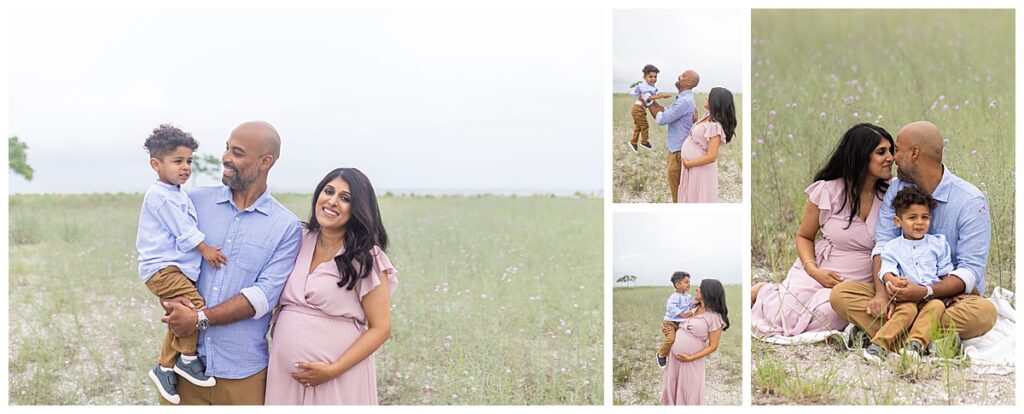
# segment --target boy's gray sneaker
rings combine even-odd
[[[215,378],[205,375],[205,366],[200,358],[196,358],[190,363],[186,363],[179,356],[179,358],[174,367],[174,372],[175,372],[191,383],[201,387],[213,387],[216,383]]]
[[[638,151],[638,149],[637,144],[629,143],[627,143],[632,151],[635,153],[639,152]]]
[[[667,357],[668,356],[664,357],[660,355],[657,355],[657,363],[660,368],[664,369],[667,365]]]
[[[156,385],[161,396],[169,402],[176,405],[180,403],[180,398],[176,390],[177,376],[174,371],[164,371],[158,364],[149,372],[149,376]]]
[[[852,328],[850,332],[849,339],[849,345],[848,343],[850,349],[857,348],[866,348],[870,346],[870,339],[865,331],[855,324],[852,324]]]
[[[924,352],[924,348],[917,340],[912,340],[907,342],[905,346],[900,353],[905,356],[920,362],[922,356]]]
[[[863,351],[862,355],[867,361],[879,364],[881,364],[886,357],[886,351],[880,346],[876,344],[872,343]]]
[[[951,334],[932,341],[927,348],[929,354],[934,357],[950,359],[955,359],[963,355],[963,347],[959,335],[955,332]]]

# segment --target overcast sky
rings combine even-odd
[[[673,86],[679,74],[687,69],[697,70],[701,78],[696,91],[707,91],[716,86],[724,87],[735,93],[742,93],[742,45],[750,41],[741,37],[741,14],[739,10],[615,10],[613,28],[613,82],[614,92],[621,93],[630,91],[628,86],[642,78],[642,68],[647,64],[653,64],[661,70],[657,84],[660,91],[674,93],[677,89]]]
[[[691,210],[680,210],[676,212],[615,213],[613,219],[613,279],[629,274],[638,276],[636,285],[659,285],[670,286],[670,275],[676,271],[687,271],[695,282],[707,278],[717,279],[724,284],[740,284],[743,250],[740,219],[735,212],[696,213]]]
[[[37,171],[31,183],[9,173],[11,192],[143,192],[155,178],[141,145],[159,123],[172,122],[200,140],[200,152],[220,155],[231,129],[245,120],[262,119],[275,125],[283,138],[282,157],[271,173],[269,183],[274,191],[310,191],[324,174],[339,165],[362,168],[379,191],[601,191],[603,175],[604,15],[601,10],[484,10],[462,11],[430,10],[15,10],[9,10],[10,132],[29,144],[29,164]]]

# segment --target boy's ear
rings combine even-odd
[[[156,158],[152,158],[151,156],[150,161],[150,165],[152,169],[156,172],[160,171],[159,170],[159,160]]]

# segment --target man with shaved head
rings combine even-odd
[[[883,199],[875,234],[876,243],[872,253],[874,275],[878,275],[881,265],[880,256],[887,241],[901,236],[900,228],[895,224],[892,202],[896,194],[905,187],[915,185],[937,201],[937,205],[932,212],[930,234],[942,234],[948,242],[952,257],[953,270],[947,275],[939,275],[942,281],[930,286],[921,286],[907,280],[897,284],[886,283],[884,291],[876,292],[872,283],[842,282],[833,288],[830,297],[832,308],[840,315],[873,337],[882,324],[882,319],[888,319],[895,307],[889,302],[925,302],[934,298],[945,300],[947,306],[941,318],[941,328],[953,327],[959,335],[957,339],[970,339],[987,333],[996,323],[996,311],[994,305],[982,296],[986,290],[985,274],[991,235],[991,224],[988,204],[984,194],[973,185],[953,174],[942,163],[943,139],[938,127],[928,121],[917,121],[904,126],[897,135],[894,158],[898,168],[898,176],[889,187]]]
[[[224,169],[221,186],[197,188],[189,192],[198,217],[199,229],[206,237],[210,245],[220,246],[227,259],[227,265],[215,270],[204,260],[196,286],[208,307],[194,310],[189,302],[176,297],[162,301],[168,313],[163,319],[172,332],[180,336],[199,331],[197,350],[206,367],[206,374],[216,378],[216,386],[201,388],[187,381],[177,381],[181,404],[263,404],[269,355],[266,337],[273,309],[293,268],[299,248],[301,229],[298,218],[271,196],[267,189],[268,174],[280,156],[280,136],[274,127],[264,121],[250,121],[237,126],[229,136],[222,159]]]
[[[668,125],[666,133],[667,137],[666,144],[668,151],[667,170],[668,183],[671,194],[671,202],[677,202],[682,163],[680,152],[683,144],[688,136],[693,125],[697,120],[697,113],[692,90],[699,82],[699,75],[694,70],[686,70],[680,75],[675,83],[678,93],[675,101],[667,107],[662,107],[655,102],[650,108],[651,113],[659,125]]]

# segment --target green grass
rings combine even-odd
[[[398,269],[401,283],[393,299],[393,337],[376,353],[381,404],[602,404],[603,305],[602,282],[603,204],[601,199],[557,197],[384,197],[379,201],[392,244],[389,254]],[[16,405],[53,404],[157,404],[157,396],[145,375],[155,361],[164,329],[159,320],[162,311],[138,278],[135,239],[141,195],[10,195],[9,401]],[[308,195],[282,195],[277,198],[302,219],[308,216]]]
[[[936,123],[949,141],[943,162],[956,174],[987,193],[993,226],[986,280],[989,290],[999,285],[1015,291],[1014,236],[1014,16],[1012,10],[754,10],[752,16],[752,259],[755,267],[767,269],[780,281],[796,256],[793,240],[807,196],[802,193],[846,129],[859,122],[875,122],[894,136],[903,125],[920,119]]]
[[[665,308],[665,301],[672,292],[672,287],[658,287],[615,288],[613,292],[613,371],[614,405],[658,405],[660,400],[661,386],[664,371],[657,366],[654,357],[664,338],[661,329]],[[743,333],[741,285],[726,285],[726,298],[731,326],[727,331],[723,332],[718,350],[706,358],[706,387],[709,405],[740,405],[742,401],[742,337]]]
[[[666,168],[668,153],[666,147],[666,126],[659,126],[648,113],[648,121],[650,125],[649,140],[653,147],[650,151],[640,146],[637,154],[627,147],[633,129],[633,122],[630,111],[635,99],[626,93],[613,94],[613,203],[671,203],[671,194],[668,187]],[[720,147],[718,162],[719,184],[719,202],[742,203],[742,150],[743,142],[746,138],[742,126],[742,95],[734,93],[734,100],[738,124],[733,139],[727,144]],[[707,112],[703,106],[707,94],[695,94],[694,98],[701,116]],[[658,100],[664,107],[670,105],[675,98]]]

